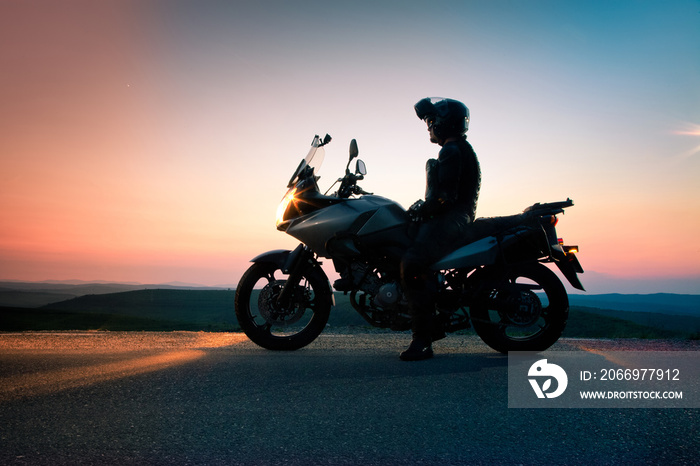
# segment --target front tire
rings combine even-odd
[[[555,274],[542,264],[528,264],[514,267],[507,275],[490,293],[490,297],[483,303],[471,307],[472,324],[476,332],[488,346],[502,353],[513,351],[544,351],[559,339],[567,323],[569,307],[568,297],[564,286]],[[494,277],[484,277],[488,280]],[[483,270],[488,275],[487,269]]]
[[[273,263],[262,262],[253,264],[243,275],[236,291],[235,300],[235,311],[238,322],[242,329],[253,342],[264,348],[272,350],[295,350],[303,347],[314,341],[324,329],[328,320],[332,303],[332,293],[325,274],[317,267],[312,267],[303,273],[291,294],[289,301],[285,307],[276,302],[280,292],[287,281],[288,276],[284,275],[278,266]]]

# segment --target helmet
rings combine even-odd
[[[462,103],[456,100],[436,97],[424,98],[414,105],[414,108],[418,117],[427,123],[429,128],[432,127],[434,134],[440,138],[444,138],[463,135],[467,132],[470,118],[469,109]]]

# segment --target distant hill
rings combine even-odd
[[[700,316],[700,295],[690,295],[660,293],[643,295],[637,294],[605,294],[595,295],[569,294],[571,306],[582,306],[594,308],[636,312],[650,312],[667,314]]]
[[[26,291],[30,292],[37,291],[50,291],[66,293],[78,295],[93,294],[100,294],[143,289],[189,289],[212,290],[229,289],[229,287],[210,287],[201,285],[178,282],[173,282],[162,284],[117,283],[113,282],[83,282],[77,281],[57,282],[53,281],[39,282],[0,281],[0,290],[5,290]]]
[[[202,324],[153,319],[117,314],[89,313],[6,307],[0,307],[0,331],[16,332],[21,331],[103,330],[116,331],[229,331],[239,330],[234,326],[221,324]]]
[[[24,282],[0,281],[0,306],[37,308],[49,304],[87,295],[98,295],[149,289],[188,290],[222,290],[227,288],[207,287],[185,284],[143,284],[99,282],[93,283],[75,281],[63,282]]]
[[[76,297],[33,309],[10,307],[0,307],[0,331],[45,330],[84,330],[91,329],[114,330],[148,330],[157,331],[190,330],[225,331],[239,330],[234,308],[235,291],[229,290],[176,290],[152,289]],[[697,338],[700,334],[700,317],[694,316],[608,310],[573,306],[564,337],[614,338]],[[352,327],[364,329],[373,328],[352,307],[347,296],[336,292],[336,305],[332,311],[328,324],[330,329]]]
[[[189,322],[201,324],[214,323],[235,324],[234,305],[234,291],[226,290],[188,290],[166,289],[145,289],[126,292],[83,296],[42,306],[41,310],[91,313],[115,314],[161,320]]]
[[[570,312],[572,316],[575,312],[584,313],[591,318],[588,320],[595,321],[599,316],[608,319],[612,319],[619,320],[645,327],[656,329],[660,331],[688,335],[700,336],[700,315],[687,315],[647,312],[618,311],[614,310],[576,306],[572,306]]]
[[[44,291],[27,291],[5,290],[0,289],[0,306],[16,307],[33,308],[37,308],[51,303],[65,300],[77,297],[78,295],[67,293]]]
[[[176,282],[165,284],[147,284],[99,282],[85,282],[74,280],[70,281],[25,282],[17,281],[0,281],[0,306],[38,307],[63,300],[90,294],[103,294],[150,289],[191,290],[218,290],[235,289],[227,287],[210,287]],[[656,294],[569,294],[571,306],[638,312],[651,312],[682,315],[700,315],[700,295],[658,293]],[[29,296],[31,293],[38,296]]]
[[[82,296],[42,306],[41,311],[82,313],[93,314],[111,314],[167,321],[193,323],[201,325],[212,325],[228,327],[238,327],[234,306],[235,290],[171,290],[155,289],[153,290],[141,290],[108,294]],[[367,322],[351,308],[348,298],[336,293],[336,305],[329,320],[329,326],[370,326]]]
[[[590,312],[591,308],[581,308],[575,307],[570,309],[568,322],[562,336],[573,338],[604,338],[608,339],[627,338],[660,339],[697,339],[700,335],[700,321],[695,322],[695,332],[691,331],[688,325],[684,326],[682,331],[663,327],[657,327],[656,323],[665,323],[665,321],[656,321],[643,324],[623,318],[607,315],[602,312]],[[691,317],[679,316],[679,319],[688,319]],[[618,312],[625,314],[623,310]]]
[[[234,308],[235,290],[179,285],[149,285],[106,283],[38,283],[0,282],[0,330],[43,329],[73,329],[94,328],[98,329],[169,330],[197,329],[202,330],[232,330],[238,328]],[[700,296],[665,294],[641,295],[581,295],[571,294],[571,320],[564,336],[602,336],[615,334],[641,337],[698,336],[700,332]],[[372,327],[351,306],[347,296],[336,292],[336,304],[329,321],[329,327]]]

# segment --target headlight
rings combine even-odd
[[[283,198],[279,205],[277,210],[276,221],[276,225],[278,226],[285,220],[284,216],[288,209],[289,205],[295,201],[296,188],[291,188],[286,194]]]

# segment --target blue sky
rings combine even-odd
[[[411,108],[420,97],[442,96],[460,99],[471,108],[470,139],[480,157],[483,181],[478,216],[515,214],[531,203],[573,198],[576,204],[559,222],[560,235],[579,245],[591,292],[670,291],[700,293],[700,247],[695,246],[700,213],[700,1],[498,1],[447,2],[244,2],[206,1],[4,2],[0,7],[0,58],[7,64],[0,75],[7,110],[0,120],[7,133],[0,143],[3,178],[0,206],[6,214],[0,235],[0,278],[39,279],[103,279],[147,282],[172,280],[210,284],[235,283],[250,259],[264,250],[294,246],[294,241],[274,229],[274,214],[288,178],[316,133],[332,134],[320,185],[327,186],[342,172],[350,139],[356,138],[369,171],[364,188],[409,205],[424,194],[424,161],[438,152]]]

